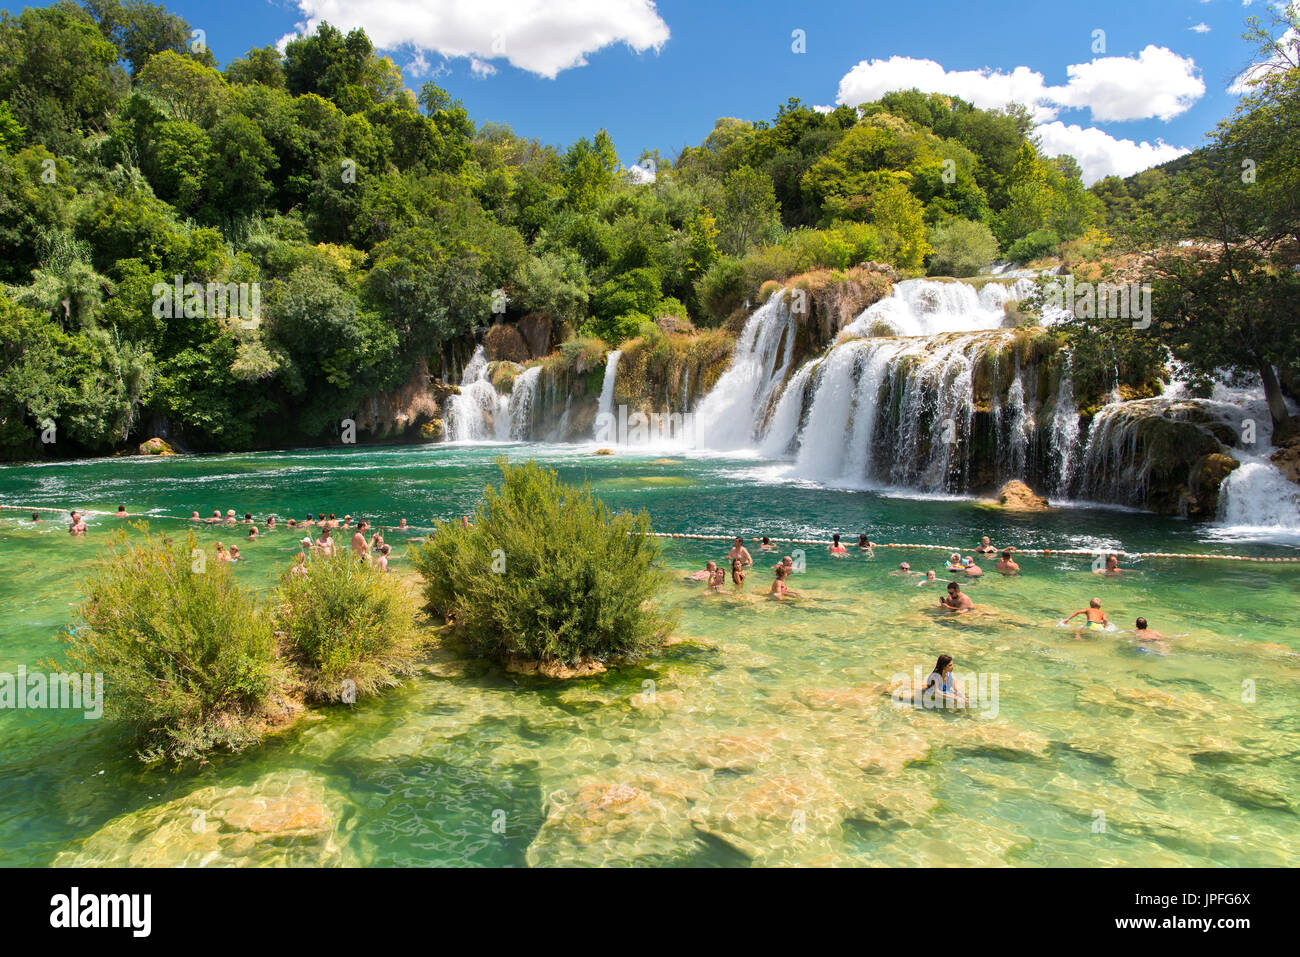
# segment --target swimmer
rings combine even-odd
[[[772,551],[775,547],[771,542],[769,536],[762,536],[760,543],[760,550],[764,552]]]
[[[975,548],[975,553],[983,555],[996,553],[997,549],[991,545],[989,536],[983,536],[979,545]]]
[[[42,521],[39,514],[34,512],[31,517],[32,524],[38,524]]]
[[[315,543],[315,547],[319,548],[327,557],[333,557],[336,553],[336,546],[331,536],[331,530],[328,526],[322,529],[321,537]]]
[[[923,706],[929,707],[927,700],[932,702],[935,696],[941,697],[945,699],[951,698],[954,704],[961,706],[965,704],[965,698],[956,686],[952,676],[954,666],[952,656],[945,654],[940,654],[932,671],[926,680],[923,690],[926,695],[922,698]]]
[[[706,562],[705,569],[694,573],[688,576],[688,580],[692,580],[696,581],[703,580],[711,580],[717,568],[716,562],[710,560]]]
[[[239,553],[238,547],[232,544],[229,549],[229,560],[233,562],[235,561],[239,561],[243,558]]]
[[[386,544],[381,544],[378,549],[375,563],[381,572],[387,572],[388,568],[388,556],[392,547]]]
[[[367,528],[367,523],[363,520],[359,524],[351,539],[351,548],[358,558],[364,561],[369,557],[370,546],[366,541],[365,532]]]
[[[1080,638],[1084,629],[1091,630],[1106,630],[1109,624],[1108,616],[1102,609],[1102,604],[1100,598],[1092,598],[1088,608],[1077,611],[1065,619],[1063,623],[1067,624],[1077,616],[1082,615],[1086,617],[1085,625],[1081,628],[1075,628],[1075,638]]]
[[[828,550],[835,557],[844,557],[847,553],[845,547],[841,544],[839,534],[835,533],[832,537],[832,542]]]
[[[226,516],[225,520],[226,524],[234,524],[236,521],[236,515],[235,510],[231,509],[227,509]]]
[[[127,514],[125,506],[118,506],[116,516],[117,518],[122,519],[126,518]]]
[[[1093,573],[1103,575],[1109,577],[1116,577],[1121,575],[1127,570],[1120,568],[1117,554],[1111,553],[1106,556],[1104,569],[1093,568]]]
[[[84,517],[74,512],[74,519],[70,526],[69,531],[71,535],[76,536],[85,535],[88,529]]]
[[[786,584],[786,579],[789,573],[784,565],[777,565],[775,569],[775,578],[769,590],[769,596],[778,599],[783,599],[788,596],[795,596],[795,593],[789,589]]]
[[[461,522],[462,528],[467,530],[473,527],[467,515],[463,515]]]
[[[728,562],[733,562],[739,560],[746,566],[752,566],[753,562],[751,554],[745,547],[743,543],[743,538],[736,536],[733,541],[733,546],[726,556]]]
[[[296,528],[298,523],[295,519],[291,518],[286,523],[288,528]]]
[[[398,528],[404,531],[407,527],[407,522],[404,517],[400,519]]]
[[[939,605],[949,611],[954,611],[960,613],[965,613],[973,610],[975,606],[969,597],[962,592],[957,582],[947,582],[947,596],[941,597]]]
[[[243,522],[245,524],[253,524],[253,518],[250,513],[246,512],[244,515]]]
[[[306,536],[300,540],[299,544],[304,551],[309,551],[315,546],[310,536]]]
[[[951,571],[964,571],[964,567],[959,553],[953,553],[950,558],[946,567],[946,570]]]
[[[1137,617],[1135,624],[1135,635],[1139,640],[1148,641],[1161,640],[1167,638],[1163,634],[1153,629],[1149,628],[1147,621],[1144,617]]]
[[[295,557],[295,562],[291,569],[291,575],[295,577],[307,578],[308,573],[306,566],[306,554],[300,551]]]
[[[225,546],[222,542],[218,541],[215,545],[216,560],[220,562],[227,562],[231,561],[231,556],[227,551]]]
[[[746,574],[744,564],[740,558],[737,558],[732,561],[731,574],[732,581],[737,591],[743,590],[743,586]]]
[[[210,518],[206,520],[206,524],[218,524],[221,520],[221,513],[219,509],[215,510]]]
[[[775,571],[776,568],[782,567],[786,568],[787,574],[792,573],[794,569],[793,564],[793,560],[791,556],[784,556],[782,560],[773,567]]]
[[[308,513],[305,519],[301,524],[304,526],[314,526],[315,523],[313,513]]]
[[[276,520],[274,514],[267,517],[266,526],[268,530],[274,529],[276,526]]]
[[[189,518],[190,521],[201,521],[200,515],[197,510],[193,510]]]
[[[1015,562],[1009,549],[1004,549],[1000,554],[999,560],[995,566],[996,570],[1007,576],[1019,574],[1020,570],[1020,566]]]
[[[717,593],[725,581],[726,576],[724,570],[719,567],[714,563],[709,563],[714,566],[707,583],[706,588],[706,594],[711,593]]]
[[[869,551],[875,547],[876,547],[876,543],[872,542],[865,533],[858,536],[857,549],[864,551]]]
[[[969,555],[962,561],[962,567],[965,574],[971,578],[976,578],[982,576],[983,572],[981,568],[976,564]]]
[[[936,574],[933,570],[928,570],[922,580],[918,582],[918,586],[921,586],[929,584],[936,584],[938,581]]]
[[[258,528],[255,526],[251,526],[248,531],[247,539],[254,540],[258,538],[259,536]]]
[[[889,574],[901,577],[910,577],[913,573],[909,563],[905,561],[900,563],[897,570]]]

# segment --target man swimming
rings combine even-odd
[[[897,570],[890,573],[891,575],[907,577],[911,576],[913,574],[908,562],[905,561],[900,563]]]
[[[1020,573],[1020,566],[1015,562],[1009,549],[1005,549],[1001,552],[999,560],[995,565],[995,569],[1005,575],[1015,575]]]
[[[688,576],[688,580],[698,581],[701,580],[711,580],[717,568],[717,563],[711,560],[706,562],[705,569],[696,572]]]
[[[211,517],[206,520],[206,524],[217,524],[221,522],[221,513],[219,509],[215,509]]]
[[[1063,623],[1067,624],[1076,617],[1080,615],[1085,615],[1086,621],[1083,628],[1076,628],[1075,636],[1080,637],[1084,629],[1105,631],[1109,624],[1107,615],[1102,609],[1102,604],[1100,598],[1092,598],[1088,608],[1077,611],[1065,619]]]
[[[1149,628],[1147,621],[1144,617],[1137,617],[1135,624],[1135,636],[1140,640],[1146,641],[1155,640],[1161,640],[1167,638],[1163,634],[1153,629]]]
[[[322,529],[321,535],[314,544],[318,548],[328,557],[333,557],[336,553],[336,547],[331,535],[331,529],[327,526]]]
[[[1105,567],[1101,569],[1094,568],[1093,573],[1107,576],[1108,577],[1116,577],[1122,575],[1126,570],[1120,568],[1117,554],[1111,553],[1106,556],[1105,563]]]
[[[733,562],[739,560],[746,566],[752,566],[753,560],[751,555],[744,545],[742,537],[735,537],[733,541],[733,546],[726,556],[728,562]]]
[[[126,518],[127,514],[125,506],[118,506],[116,516],[117,518],[122,519]]]
[[[976,564],[969,555],[962,561],[962,567],[965,574],[971,578],[976,578],[982,576],[983,572],[981,567]]]
[[[960,585],[956,582],[948,582],[947,587],[947,594],[939,600],[940,605],[950,611],[965,613],[974,609],[974,605],[970,598],[961,591]]]

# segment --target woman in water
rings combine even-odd
[[[859,535],[857,545],[858,549],[864,551],[869,551],[875,547],[876,543],[872,542],[865,533]]]
[[[940,653],[933,670],[927,678],[923,691],[925,695],[923,699],[925,707],[931,707],[930,702],[963,705],[965,699],[957,688],[952,676],[953,660],[950,655]]]
[[[769,596],[778,599],[783,599],[788,596],[793,596],[796,594],[789,590],[786,585],[786,579],[788,576],[788,569],[783,565],[777,565],[775,569],[775,578],[769,590]]]
[[[765,552],[774,550],[775,546],[770,542],[770,538],[767,536],[762,536],[760,543],[760,550]]]
[[[707,582],[706,589],[706,593],[716,593],[720,590],[725,581],[725,572],[712,561],[707,564],[712,567]]]
[[[736,590],[739,591],[743,590],[743,586],[746,575],[745,566],[740,557],[732,560],[731,578]]]
[[[249,528],[247,538],[249,540],[256,540],[259,536],[258,528],[254,525]]]
[[[216,561],[221,562],[227,562],[231,561],[231,556],[227,551],[225,546],[221,541],[217,541],[215,544]]]
[[[388,572],[388,556],[392,547],[386,544],[380,544],[377,550],[374,562],[381,572]]]
[[[843,557],[847,554],[845,547],[841,544],[839,534],[835,533],[832,537],[832,542],[829,548],[830,555],[837,557]]]

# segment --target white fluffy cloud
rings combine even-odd
[[[476,75],[483,76],[493,71],[488,61],[502,59],[519,68],[551,79],[564,70],[586,64],[586,55],[620,42],[636,51],[657,50],[669,39],[669,28],[658,14],[653,0],[565,0],[559,4],[535,0],[295,0],[305,19],[299,26],[301,32],[311,32],[324,20],[345,32],[361,26],[378,48],[391,49],[408,46],[418,51],[433,51],[448,57],[470,57]]]
[[[1039,125],[1036,131],[1041,140],[1043,154],[1050,156],[1065,154],[1073,156],[1080,164],[1084,183],[1089,185],[1107,175],[1127,176],[1186,154],[1190,150],[1157,140],[1155,144],[1116,138],[1102,130],[1055,122]]]
[[[1135,57],[1105,57],[1067,67],[1068,83],[1051,87],[1042,74],[1022,65],[1009,72],[989,69],[950,71],[933,60],[896,56],[883,60],[862,60],[841,79],[837,102],[854,105],[873,100],[890,91],[912,88],[959,96],[983,108],[1003,107],[1014,101],[1028,106],[1037,122],[1054,121],[1062,109],[1089,109],[1094,120],[1101,122],[1153,118],[1168,120],[1183,113],[1204,95],[1206,88],[1192,59],[1183,57],[1163,47],[1148,45]]]

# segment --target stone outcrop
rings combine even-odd
[[[420,442],[440,441],[443,437],[444,427],[443,410],[446,398],[457,391],[456,387],[445,385],[431,378],[426,364],[422,362],[405,384],[390,392],[377,394],[368,399],[354,417],[358,432],[373,440],[390,440]]]
[[[1035,512],[1048,510],[1049,506],[1046,498],[1037,494],[1026,484],[1018,480],[1013,480],[1006,483],[999,492],[997,499],[998,505],[1009,510]]]
[[[157,437],[153,437],[141,443],[138,448],[139,455],[151,455],[168,456],[175,455],[176,451],[168,442],[161,438]]]

